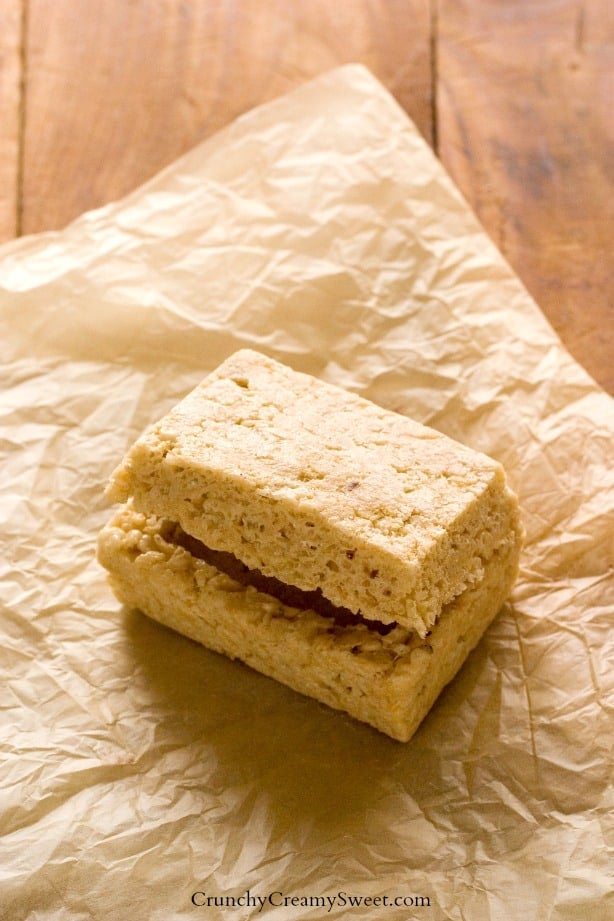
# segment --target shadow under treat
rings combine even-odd
[[[362,821],[380,797],[389,797],[392,790],[414,799],[419,812],[433,794],[438,799],[447,786],[442,763],[442,749],[456,761],[466,747],[456,713],[482,676],[488,655],[480,646],[470,657],[453,683],[444,691],[410,743],[399,743],[342,713],[303,696],[244,665],[213,652],[134,611],[125,612],[125,630],[135,662],[144,679],[148,703],[143,717],[156,722],[156,737],[168,748],[186,749],[195,746],[204,749],[202,787],[221,789],[256,787],[268,797],[268,809],[280,819],[290,815],[295,823],[305,819],[329,831]]]

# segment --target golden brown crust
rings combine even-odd
[[[185,531],[211,548],[232,553],[249,567],[306,591],[320,590],[334,604],[385,623],[398,622],[425,635],[446,603],[481,580],[489,558],[507,543],[521,539],[517,505],[498,463],[398,414],[383,409],[355,395],[292,370],[251,350],[236,352],[164,418],[139,439],[113,475],[108,495],[119,502],[131,496],[140,511],[177,521]]]

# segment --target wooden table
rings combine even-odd
[[[614,108],[614,2],[607,0],[367,0],[2,0],[0,7],[0,240],[63,226],[79,213],[122,195],[244,111],[344,62],[361,61],[390,89],[443,161],[489,232],[536,299],[572,353],[601,384],[614,393],[610,280],[613,209],[612,112]]]

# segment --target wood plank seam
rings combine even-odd
[[[437,89],[438,83],[438,29],[439,19],[438,0],[430,0],[430,33],[429,37],[430,51],[430,74],[431,92],[430,96],[431,106],[431,141],[433,149],[436,155],[439,156],[438,99]]]
[[[18,121],[18,144],[16,174],[16,211],[15,215],[16,237],[22,236],[23,230],[24,190],[25,150],[27,112],[26,111],[27,91],[28,43],[29,9],[29,0],[21,0],[20,19],[20,33],[19,56],[20,76],[19,80]]]

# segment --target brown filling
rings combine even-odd
[[[193,556],[209,564],[244,586],[250,586],[275,598],[285,605],[302,610],[312,610],[325,617],[333,619],[336,625],[344,627],[362,624],[383,636],[395,629],[396,623],[385,623],[365,618],[344,607],[335,605],[324,596],[320,588],[313,590],[305,591],[264,574],[257,569],[250,569],[231,553],[212,549],[188,534],[178,524],[167,522],[168,531],[164,535],[166,540],[184,548]]]

